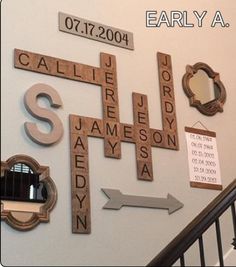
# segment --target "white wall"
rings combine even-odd
[[[17,153],[26,154],[35,158],[40,164],[50,166],[51,176],[58,188],[58,201],[51,215],[50,223],[37,226],[34,230],[27,232],[17,232],[3,222],[1,224],[1,260],[3,265],[16,265],[20,266],[49,265],[145,265],[166,245],[213,199],[218,195],[220,191],[190,188],[189,184],[186,143],[184,133],[184,126],[191,126],[199,120],[209,129],[216,132],[223,187],[227,186],[235,177],[236,169],[234,152],[236,151],[236,93],[235,56],[236,2],[232,0],[220,1],[189,0],[163,1],[146,0],[142,1],[129,0],[125,1],[96,0],[49,0],[2,0],[2,56],[1,107],[2,121],[1,125],[2,161]],[[157,71],[156,51],[171,54],[172,60],[180,150],[176,151],[156,148],[152,148],[154,181],[150,183],[137,180],[134,144],[122,143],[122,160],[104,158],[103,139],[89,138],[90,187],[92,210],[92,233],[88,235],[71,234],[70,171],[68,117],[71,114],[102,118],[101,88],[87,84],[20,70],[13,67],[13,48],[26,50],[99,67],[99,52],[115,54],[117,62],[118,84],[121,122],[133,123],[132,103],[131,94],[135,92],[147,94],[149,104],[150,124],[152,128],[162,129]],[[51,147],[42,147],[29,140],[24,131],[23,126],[24,121],[33,121],[32,117],[24,110],[23,97],[27,89],[37,83],[45,83],[55,87],[63,101],[63,108],[56,111],[63,122],[65,132],[61,143]],[[227,91],[227,100],[224,106],[224,112],[211,117],[204,116],[190,106],[182,88],[181,80],[187,64],[191,65],[200,61],[208,64],[219,73]],[[131,51],[60,32],[58,28],[58,11],[74,15],[133,32],[134,38],[135,50]],[[169,193],[184,203],[184,208],[170,215],[164,210],[133,208],[123,208],[119,211],[110,211],[101,209],[108,199],[101,191],[102,187],[118,189],[128,194],[164,197]],[[192,11],[209,11],[202,28],[165,28],[146,28],[145,17],[146,10],[177,10],[189,12],[189,20],[193,19]],[[221,11],[226,21],[230,23],[230,28],[210,28],[209,24],[216,10]],[[217,261],[213,230],[208,235],[206,246],[209,253],[208,264],[212,265]],[[228,252],[233,236],[230,215],[227,215],[225,231],[224,248]],[[193,263],[197,254],[190,251],[191,255],[186,261],[187,266]]]

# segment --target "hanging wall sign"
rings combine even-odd
[[[216,140],[216,134],[215,132],[198,129],[187,127],[185,127],[185,131],[187,144],[188,154],[189,169],[190,179],[190,186],[192,187],[222,190],[222,187],[220,171],[218,156]]]
[[[94,40],[106,43],[127,49],[134,50],[133,37],[133,33],[116,28],[108,26],[95,22],[60,12],[59,13],[59,30],[65,32],[84,37]]]

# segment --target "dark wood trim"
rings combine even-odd
[[[216,137],[216,133],[215,132],[206,130],[200,129],[189,127],[185,127],[185,131],[190,133],[194,133],[198,134],[205,135],[212,137]]]
[[[147,266],[170,266],[176,262],[179,258],[209,227],[214,223],[216,219],[220,217],[225,210],[229,208],[236,199],[236,179],[234,179],[228,186],[225,190],[220,193],[196,218],[188,225],[157,255]]]
[[[208,189],[221,190],[223,189],[222,185],[218,184],[203,183],[201,182],[192,182],[191,180],[190,185],[191,187],[200,188]]]

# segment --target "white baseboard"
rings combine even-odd
[[[224,265],[227,266],[236,266],[236,250],[232,248],[226,253],[225,252],[224,259]],[[219,262],[219,260],[215,266],[220,266]]]

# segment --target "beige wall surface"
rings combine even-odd
[[[26,154],[34,158],[42,165],[48,165],[58,191],[58,201],[50,216],[50,223],[40,224],[32,231],[20,232],[13,229],[3,222],[1,224],[1,260],[3,265],[34,266],[124,265],[145,265],[185,227],[207,204],[218,195],[220,191],[194,188],[189,187],[189,175],[184,127],[194,125],[198,120],[210,130],[216,132],[222,183],[224,188],[236,177],[235,153],[236,149],[236,77],[235,73],[236,21],[236,1],[232,0],[219,1],[189,0],[162,1],[146,0],[140,1],[130,0],[124,1],[96,0],[46,0],[3,0],[1,4],[2,14],[2,23],[1,64],[2,68],[1,91],[1,153],[3,161],[16,154]],[[92,231],[90,235],[79,235],[71,233],[71,204],[69,134],[69,113],[102,119],[101,88],[97,86],[17,69],[13,66],[13,52],[15,48],[95,66],[99,66],[99,52],[109,53],[116,56],[120,115],[120,122],[133,124],[132,91],[148,95],[150,126],[157,129],[162,129],[156,55],[156,51],[171,54],[174,80],[177,122],[179,137],[179,151],[157,148],[152,148],[154,182],[137,181],[136,174],[135,149],[134,144],[122,143],[122,156],[120,160],[104,158],[103,139],[89,138],[89,155]],[[23,124],[27,121],[36,121],[42,131],[48,130],[46,124],[33,118],[24,108],[23,99],[25,92],[35,83],[45,83],[56,89],[63,101],[63,107],[55,111],[63,122],[64,134],[60,142],[50,147],[44,147],[34,143],[25,134]],[[187,64],[193,65],[198,62],[205,62],[219,73],[227,91],[227,97],[223,113],[218,113],[212,117],[205,116],[189,105],[188,100],[182,88],[182,79]],[[133,32],[135,51],[128,50],[58,31],[58,12],[62,12]],[[169,193],[184,203],[184,207],[171,215],[165,210],[123,207],[120,211],[101,209],[107,200],[100,188],[109,188],[118,189],[127,194],[157,197],[165,197]],[[148,10],[164,11],[169,12],[177,10],[187,12],[189,22],[195,23],[195,27],[167,27],[163,24],[160,28],[146,28],[145,15]],[[209,265],[213,265],[217,260],[217,249],[215,245],[214,226],[204,238],[208,254],[206,259]],[[223,229],[223,249],[228,252],[233,235],[230,213],[222,217]],[[192,248],[186,257],[186,265],[198,264],[198,248]],[[220,11],[228,27],[210,26],[216,11]],[[195,10],[201,13],[207,11],[202,27],[198,27],[196,19],[193,14]]]

